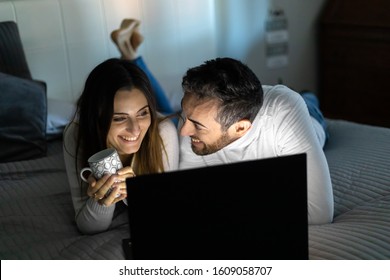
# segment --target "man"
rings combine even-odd
[[[183,78],[182,85],[184,93],[182,101],[182,122],[179,127],[180,131],[180,168],[183,169],[227,163],[302,153],[307,153],[308,195],[308,214],[309,224],[320,224],[332,222],[333,216],[333,193],[328,165],[322,147],[326,134],[320,123],[310,116],[308,107],[301,95],[283,85],[269,86],[262,86],[255,74],[242,62],[229,58],[218,58],[206,62],[200,66],[189,69]],[[231,174],[240,180],[239,174]],[[262,175],[259,171],[259,182]],[[311,107],[315,106],[310,102]]]

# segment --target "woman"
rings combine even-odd
[[[92,70],[86,81],[84,89],[77,103],[76,115],[71,123],[64,130],[64,156],[76,217],[76,222],[80,231],[88,234],[100,232],[106,230],[111,226],[115,226],[114,219],[123,207],[123,201],[126,197],[126,178],[136,175],[168,171],[177,169],[179,156],[178,139],[177,131],[173,122],[167,118],[163,118],[157,113],[156,104],[150,82],[145,73],[136,65],[129,60],[113,58],[105,61]],[[90,156],[99,151],[111,147],[117,150],[124,167],[115,174],[111,175],[106,175],[97,181],[91,174],[88,179],[89,184],[83,182],[80,178],[80,170],[88,164],[87,160]]]

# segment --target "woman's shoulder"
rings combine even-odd
[[[162,118],[161,118],[158,125],[160,133],[166,132],[169,133],[173,133],[177,134],[177,129],[172,119],[168,118],[169,117],[165,118],[164,117]]]
[[[73,150],[73,149],[75,146],[77,136],[78,124],[77,122],[71,121],[66,126],[63,132],[63,144],[67,151]]]
[[[63,133],[64,141],[67,138],[72,137],[72,138],[74,137],[79,125],[78,124],[78,123],[74,121],[70,121],[65,127]]]
[[[159,132],[163,142],[164,148],[166,152],[164,156],[164,170],[174,170],[178,169],[179,163],[179,142],[178,131],[176,126],[172,119],[168,118],[161,118],[160,121],[158,128],[159,128]]]

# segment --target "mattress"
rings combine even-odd
[[[77,229],[74,219],[74,212],[69,189],[62,152],[62,142],[58,140],[49,143],[47,156],[39,159],[4,163],[0,164],[0,259],[106,259],[123,259],[124,255],[121,245],[122,239],[129,237],[128,225],[124,223],[106,232],[94,235],[82,235]]]
[[[390,129],[358,124],[346,121],[337,120],[328,120],[330,138],[324,149],[330,170],[334,194],[335,210],[334,221],[330,224],[309,227],[309,259],[390,259]]]

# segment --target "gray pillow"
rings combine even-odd
[[[41,83],[31,80],[17,77],[0,72],[0,162],[4,162],[24,160],[45,156],[47,151],[46,133],[47,105],[46,89]]]

